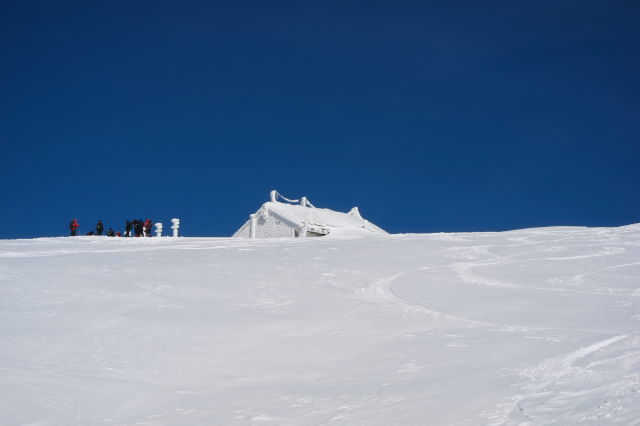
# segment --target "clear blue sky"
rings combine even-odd
[[[358,204],[363,216],[391,232],[484,231],[555,225],[616,226],[640,221],[640,3],[636,1],[444,2],[414,1],[231,2],[201,1],[166,2],[162,0],[126,2],[4,2],[0,16],[0,159],[0,238],[67,235],[70,218],[78,218],[84,235],[99,219],[121,231],[126,218],[149,217],[166,225],[172,216],[181,218],[186,236],[227,236],[234,232],[274,189],[294,198],[306,194],[315,205],[345,211]]]

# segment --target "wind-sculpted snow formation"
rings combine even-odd
[[[0,241],[0,424],[77,425],[122,424],[154,425],[443,424],[480,425],[521,424],[640,424],[640,224],[617,228],[545,228],[507,232],[376,236],[361,238],[250,240],[196,238],[126,239],[90,237]]]

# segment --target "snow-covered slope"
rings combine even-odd
[[[640,224],[618,228],[550,228],[491,233],[373,236],[368,238],[263,240],[181,238],[123,239],[91,237],[0,241],[0,424],[77,425],[118,424],[162,425],[291,424],[640,424]]]

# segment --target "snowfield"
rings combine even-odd
[[[420,234],[345,238],[246,240],[222,238],[158,238],[136,239],[87,237],[0,241],[0,425],[271,425],[350,424],[398,425],[605,424],[640,425],[640,224],[616,228],[544,228],[495,233]]]

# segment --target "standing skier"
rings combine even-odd
[[[70,231],[71,231],[70,235],[72,236],[76,236],[77,234],[77,230],[80,226],[77,221],[77,219],[73,219],[70,224]]]
[[[125,237],[130,237],[131,235],[132,225],[131,221],[127,220],[126,219],[125,232]]]
[[[97,235],[101,236],[104,229],[104,226],[101,220],[100,219],[96,226],[96,235]]]

